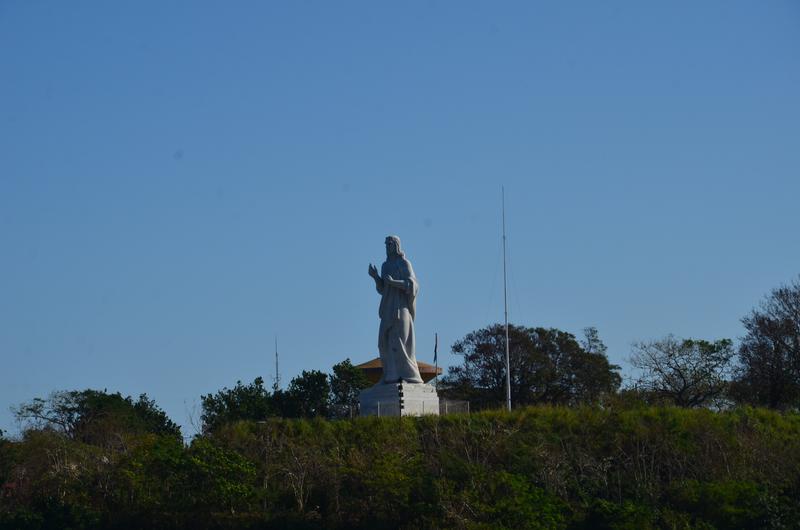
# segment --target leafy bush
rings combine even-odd
[[[637,405],[633,408],[570,408],[547,406],[465,415],[416,418],[362,418],[334,421],[316,419],[241,421],[223,424],[186,446],[173,435],[129,434],[113,445],[97,447],[52,431],[29,431],[22,440],[1,443],[6,487],[0,497],[0,522],[10,528],[76,527],[132,528],[143,527],[178,528],[439,528],[792,528],[800,519],[800,414],[747,408],[723,412]]]

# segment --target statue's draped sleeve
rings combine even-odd
[[[381,318],[402,307],[408,309],[413,320],[415,317],[415,302],[419,287],[410,262],[402,256],[399,259],[391,261],[387,260],[381,267],[381,280],[376,283],[376,289],[382,296],[381,306],[379,309],[379,314]],[[404,288],[398,289],[394,292],[390,292],[391,287],[387,285],[383,279],[389,274],[394,280],[398,280],[404,282]]]
[[[416,298],[419,288],[417,280],[410,262],[403,258],[403,264],[404,280],[406,284],[406,294],[408,298],[408,309],[411,315],[412,319],[415,319]]]

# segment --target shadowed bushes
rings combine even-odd
[[[602,409],[541,406],[514,411],[418,418],[362,418],[334,422],[321,419],[246,421],[225,424],[185,447],[173,437],[151,434],[131,436],[121,444],[125,449],[91,446],[51,432],[31,431],[23,440],[0,444],[7,487],[0,501],[0,519],[7,528],[45,528],[54,520],[64,527],[268,528],[277,527],[382,528],[793,528],[800,522],[800,415],[747,408],[727,412],[651,407]]]

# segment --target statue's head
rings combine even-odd
[[[401,245],[399,237],[391,235],[386,237],[385,241],[387,257],[391,257],[395,255],[402,257],[405,256],[401,248]]]

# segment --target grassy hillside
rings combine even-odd
[[[799,528],[800,519],[800,415],[745,408],[724,413],[673,408],[610,409],[534,407],[516,411],[419,418],[365,418],[341,421],[276,419],[229,424],[187,446],[171,436],[119,434],[117,442],[99,446],[82,444],[51,432],[31,431],[21,441],[1,443],[0,478],[5,484],[0,502],[0,528],[130,528],[150,526],[181,528],[358,527],[559,528]]]

